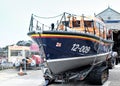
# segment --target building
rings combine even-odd
[[[113,38],[114,42],[113,51],[117,51],[120,57],[120,13],[109,7],[108,8],[96,15],[96,17],[102,18],[106,24],[107,28],[113,31]]]
[[[39,47],[36,43],[32,43],[31,46],[20,46],[16,45],[8,46],[8,62],[13,62],[14,63],[17,59],[21,60],[26,57],[31,57],[33,55],[40,55],[40,52]]]
[[[108,8],[96,15],[96,17],[102,18],[106,24],[106,25],[108,29],[120,30],[120,13],[109,7]]]
[[[12,46],[8,46],[8,62],[13,62],[13,64],[16,60],[17,59],[22,59],[29,55],[30,49],[30,47],[26,46],[20,46],[14,45]]]

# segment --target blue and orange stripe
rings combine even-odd
[[[31,34],[31,36],[30,34],[31,38],[72,38],[73,40],[73,38],[77,39],[88,40],[95,42],[96,42],[107,45],[109,44],[104,42],[99,42],[101,41],[92,37],[82,36],[73,35],[69,35],[57,34]]]

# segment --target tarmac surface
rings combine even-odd
[[[19,71],[18,71],[15,69],[8,69],[0,71],[0,86],[44,86],[45,84],[45,83],[42,72],[41,70],[28,70],[26,71],[27,75],[21,76],[18,75]],[[105,84],[101,86],[120,86],[120,64],[118,65],[117,65],[112,69],[108,70],[110,71],[109,75],[109,79],[104,83]],[[55,83],[48,86],[92,86],[94,85],[90,85],[88,82],[84,81],[75,81],[77,82],[63,83],[64,84],[60,83]],[[93,86],[97,86],[99,85],[95,85]]]
[[[8,69],[0,71],[0,86],[43,86],[44,80],[41,70],[28,70],[26,71],[27,75],[23,75],[23,76],[18,75],[19,71],[18,71],[14,69]]]

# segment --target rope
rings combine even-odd
[[[48,17],[41,17],[33,14],[35,17],[45,19],[56,18],[63,15],[64,14],[60,14],[56,16]]]
[[[51,27],[40,22],[36,19],[34,17],[34,20],[40,24],[45,26],[46,27],[50,28]]]
[[[96,57],[95,57],[91,66],[88,70],[87,72],[83,73],[83,78],[84,80],[91,71],[92,71],[95,66],[95,63],[98,57],[97,56],[96,54]],[[97,54],[99,54],[100,52],[99,51],[100,47],[100,43],[99,46],[97,50]],[[100,37],[100,42],[102,42],[101,38]]]
[[[42,17],[32,14],[34,17],[45,19],[56,18],[60,16],[63,16],[63,14],[67,14],[73,16],[79,16],[75,14],[72,14],[65,12],[56,16],[46,17]]]
[[[41,49],[41,53],[45,55],[43,55],[42,55],[43,58],[45,58],[46,61],[46,56],[45,53],[43,46],[46,46],[42,43],[41,34],[42,33],[38,33],[40,37],[40,41],[38,40],[39,49]],[[45,62],[50,73],[51,75],[52,73],[52,72],[48,65],[49,64],[45,61]],[[43,62],[42,64],[44,64]],[[45,57],[43,57],[44,56],[45,56]],[[43,72],[44,72],[44,71],[43,70]]]

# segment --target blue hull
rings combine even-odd
[[[85,36],[80,34],[78,35],[77,36],[77,37],[73,35],[74,34],[68,36],[68,34],[66,37],[66,33],[63,34],[58,36],[55,34],[50,33],[53,34],[48,37],[44,36],[46,37],[33,37],[33,41],[34,39],[38,44],[39,46],[42,43],[45,53],[47,61],[49,59],[59,59],[64,58],[77,57],[88,56],[93,55],[106,53],[110,51],[111,51],[111,43],[107,42],[104,41],[106,40],[101,40],[97,37],[92,36],[88,35],[89,36],[85,35]],[[54,34],[54,38],[53,36]]]
[[[104,40],[105,39],[99,39],[99,37],[88,34],[78,33],[80,34],[74,33],[76,34],[65,32],[50,32],[36,33],[32,32],[34,33],[30,33],[27,35],[31,35],[32,39],[39,45],[40,49],[43,49],[48,66],[52,73],[56,74],[72,69],[80,67],[87,65],[89,65],[93,63],[94,59],[96,59],[96,62],[100,62],[105,61],[108,56],[110,53],[112,47],[111,47],[113,42]]]

